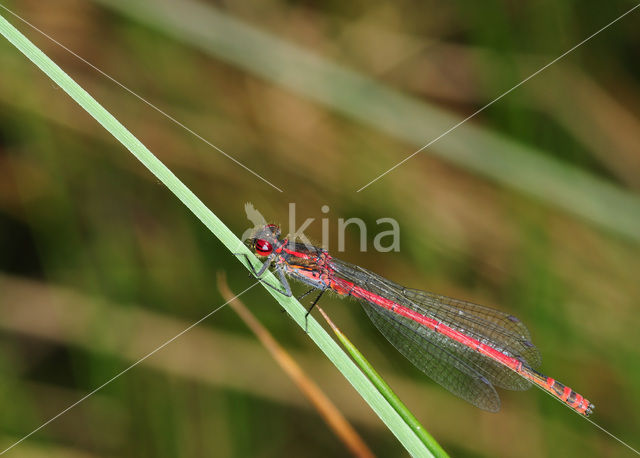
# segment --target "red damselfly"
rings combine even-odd
[[[326,250],[281,237],[280,229],[275,225],[265,225],[247,243],[255,254],[266,259],[262,267],[254,273],[258,278],[272,265],[283,286],[268,285],[289,296],[293,295],[286,276],[300,281],[312,287],[305,295],[316,289],[320,291],[311,308],[315,305],[325,291],[329,290],[340,295],[353,297],[361,302],[368,316],[381,333],[408,359],[423,372],[454,394],[484,410],[495,412],[500,409],[500,400],[495,387],[516,390],[525,390],[533,384],[551,395],[579,414],[589,417],[595,405],[570,388],[534,370],[541,362],[540,353],[531,342],[531,336],[524,324],[514,316],[488,307],[398,285],[368,270],[331,257]]]

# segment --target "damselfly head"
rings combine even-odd
[[[278,245],[279,244],[280,228],[276,225],[271,224],[260,227],[253,236],[246,241],[248,247],[258,256],[269,256]]]

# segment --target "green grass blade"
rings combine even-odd
[[[437,442],[425,429],[399,398],[358,349],[346,336],[330,319],[322,309],[317,307],[332,329],[334,333],[359,367],[384,397],[393,407],[429,450],[438,458],[443,458],[449,456]]]
[[[463,118],[446,110],[406,95],[367,76],[351,70],[305,50],[301,47],[258,29],[204,3],[187,0],[176,2],[140,0],[133,2],[126,0],[93,0],[157,29],[181,41],[264,79],[338,111],[362,123],[420,147],[460,122]],[[467,121],[422,153],[435,155],[460,167],[488,178],[625,237],[640,243],[640,197],[578,168],[561,162],[532,147]],[[403,159],[409,154],[405,151],[397,160]],[[367,183],[358,183],[354,190]]]
[[[246,253],[256,266],[259,262],[233,233],[176,176],[112,115],[47,56],[4,18],[0,14],[0,33],[39,68],[120,142],[172,192],[230,251]],[[415,456],[433,456],[392,407],[338,345],[314,319],[310,318],[308,324],[308,333],[311,338],[365,400],[409,452]],[[269,293],[273,296],[300,326],[305,326],[305,310],[295,298],[284,296],[266,287]],[[264,279],[272,283],[277,283],[276,279],[269,271]]]

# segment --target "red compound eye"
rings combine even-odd
[[[269,255],[272,252],[273,248],[271,244],[267,240],[261,239],[257,239],[254,244],[257,254],[265,256]]]

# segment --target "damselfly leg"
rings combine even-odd
[[[280,293],[288,297],[292,297],[292,292],[289,284],[285,276],[283,269],[276,266],[275,272],[282,283],[279,286],[273,285],[261,278],[261,277],[273,261],[274,256],[269,256],[259,269],[257,271],[251,262],[249,257],[244,253],[232,253],[236,255],[244,257],[248,267],[255,278],[260,282]]]

